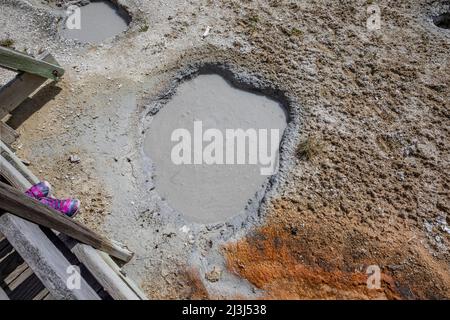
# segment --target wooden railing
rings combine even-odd
[[[68,218],[30,198],[22,193],[33,184],[39,181],[6,144],[12,144],[18,136],[16,132],[1,120],[37,90],[48,80],[57,80],[64,74],[64,70],[50,54],[44,53],[35,58],[13,50],[0,47],[0,66],[17,71],[18,75],[6,85],[0,88],[0,175],[9,182],[11,186],[0,182],[0,230],[46,287],[55,299],[100,299],[94,290],[82,279],[82,288],[78,290],[69,290],[66,285],[67,274],[65,269],[71,264],[40,228],[47,228],[58,235],[65,245],[114,299],[145,300],[145,296],[136,284],[123,274],[119,266],[109,256],[128,262],[134,255],[127,248],[94,232],[77,222]]]

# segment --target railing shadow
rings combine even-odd
[[[11,116],[6,123],[13,129],[17,129],[21,125],[32,115],[39,110],[50,101],[54,99],[59,93],[62,89],[52,82],[46,85],[40,89],[37,93],[23,101],[16,109],[11,112]]]

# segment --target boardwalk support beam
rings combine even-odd
[[[64,73],[64,69],[60,66],[44,61],[34,58],[26,54],[10,49],[4,47],[0,47],[0,65],[8,69],[17,71],[21,71],[39,76],[53,80],[58,80]]]
[[[40,225],[46,227],[50,228],[65,234],[81,242],[92,246],[97,249],[101,250],[118,259],[127,262],[132,259],[133,253],[128,250],[117,243],[103,237],[99,235],[77,222],[61,214],[55,210],[27,196],[16,189],[4,183],[0,182],[0,209],[12,214]]]

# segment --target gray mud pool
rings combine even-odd
[[[111,38],[127,30],[130,18],[125,12],[114,5],[109,1],[93,1],[88,4],[80,7],[79,26],[75,23],[77,19],[73,17],[65,20],[62,28],[61,29],[61,33],[64,38],[77,40],[83,43],[98,43]],[[72,16],[75,11],[70,11]]]
[[[154,179],[156,190],[168,203],[171,207],[184,215],[189,222],[210,223],[223,222],[236,215],[244,213],[247,204],[266,183],[270,175],[276,172],[269,170],[274,161],[268,161],[270,157],[278,163],[278,147],[287,124],[287,113],[280,103],[266,96],[235,88],[221,76],[214,74],[204,74],[182,83],[177,89],[173,97],[153,116],[144,140],[144,150],[154,167]]]

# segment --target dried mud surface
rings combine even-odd
[[[382,29],[370,32],[366,29],[367,5],[376,1],[236,1],[120,1],[133,16],[129,32],[99,46],[80,45],[60,39],[55,31],[56,18],[47,2],[0,0],[1,38],[13,38],[16,48],[36,54],[42,47],[51,51],[67,71],[62,81],[31,100],[32,114],[24,107],[9,121],[22,135],[15,146],[19,155],[31,162],[31,169],[54,185],[58,195],[78,195],[83,202],[82,222],[128,245],[137,257],[123,269],[140,283],[150,298],[196,299],[215,298],[308,299],[448,299],[450,295],[450,222],[449,171],[450,31],[436,27],[431,18],[450,10],[450,1],[380,1]],[[287,94],[291,105],[295,131],[286,137],[283,164],[260,209],[246,220],[206,226],[186,223],[153,193],[151,183],[139,174],[143,166],[140,159],[141,121],[152,102],[164,95],[192,65],[208,63],[226,65],[237,73],[258,79]],[[368,265],[378,265],[382,271],[382,289],[367,290],[365,271]],[[67,160],[71,154],[80,154],[81,162],[75,165]],[[207,25],[213,27],[208,38],[201,37]],[[1,84],[11,75],[0,73]]]

